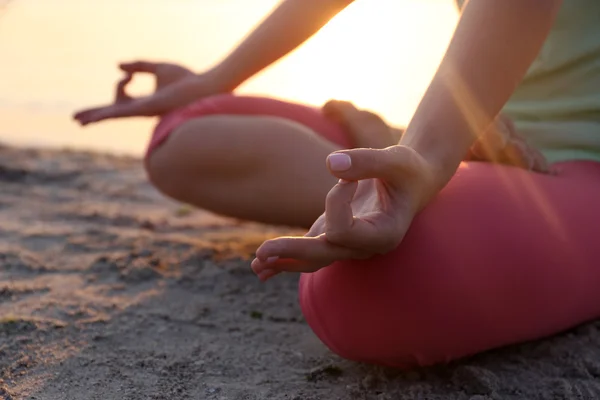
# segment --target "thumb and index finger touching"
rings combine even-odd
[[[385,227],[389,225],[374,227],[372,219],[364,220],[360,217],[355,217],[354,200],[363,205],[363,212],[369,214],[377,211],[378,207],[367,205],[372,201],[363,204],[355,198],[360,180],[378,179],[384,181],[386,186],[397,188],[404,184],[411,175],[415,176],[415,162],[412,150],[402,147],[395,146],[384,149],[360,149],[344,150],[330,154],[326,161],[330,172],[341,180],[329,192],[326,199],[326,210],[324,214],[327,240],[334,244],[359,250],[379,252],[380,248],[388,249],[389,245],[388,231]],[[359,196],[369,193],[380,196],[374,192],[379,189],[371,182],[366,184]]]
[[[97,122],[106,119],[120,116],[127,115],[126,110],[116,109],[122,105],[133,100],[131,96],[127,94],[126,89],[127,85],[132,81],[134,74],[139,73],[148,73],[155,74],[160,64],[148,61],[134,61],[119,64],[119,68],[126,74],[117,84],[115,91],[115,99],[114,104],[82,110],[74,114],[74,118],[79,121],[83,126],[93,122]]]
[[[116,94],[115,99],[117,103],[122,101],[131,100],[131,96],[127,95],[125,89],[128,84],[132,81],[134,74],[139,73],[147,73],[156,74],[157,69],[159,64],[153,62],[145,61],[132,61],[134,62],[120,63],[119,67],[126,75],[118,82],[116,90]]]
[[[126,85],[130,83],[133,78],[134,74],[139,73],[145,73],[156,74],[160,64],[148,61],[132,61],[134,62],[120,63],[119,67],[125,74],[124,78],[119,81],[117,85],[117,99],[124,97],[130,97],[125,95],[125,89]]]
[[[115,96],[115,103],[120,103],[126,101],[133,99],[126,92],[126,86],[132,81],[133,77],[132,73],[127,72],[126,74],[117,84]]]

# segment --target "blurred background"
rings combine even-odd
[[[278,0],[0,0],[0,142],[16,145],[65,147],[135,155],[142,155],[155,119],[133,119],[108,122],[82,129],[70,119],[76,109],[111,102],[115,83],[119,79],[118,62],[136,59],[164,60],[181,63],[198,71],[212,66],[228,53],[248,32],[278,4]],[[408,122],[439,62],[457,20],[453,0],[358,0],[296,52],[246,83],[239,92],[266,95],[310,104],[319,105],[332,98],[351,100],[361,107],[378,111],[392,123],[403,124]],[[151,79],[137,79],[132,86],[132,93],[142,94],[152,89]]]

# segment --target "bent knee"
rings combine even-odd
[[[191,180],[197,183],[210,173],[211,157],[214,159],[219,139],[213,130],[214,124],[214,116],[206,116],[193,119],[185,122],[174,129],[163,143],[149,151],[144,164],[147,175],[151,183],[157,187],[160,191],[172,197],[179,198],[189,187]]]
[[[411,368],[449,362],[502,344],[504,339],[511,339],[510,333],[493,332],[495,328],[481,320],[487,313],[463,307],[470,294],[463,296],[452,288],[455,298],[449,298],[449,291],[440,286],[439,281],[428,279],[426,274],[421,274],[415,279],[410,272],[397,274],[386,268],[378,269],[379,265],[361,262],[344,262],[336,264],[312,274],[304,274],[301,279],[299,293],[302,311],[309,326],[326,346],[341,357],[356,361],[398,368]],[[403,265],[395,265],[395,270],[402,270]]]
[[[177,175],[177,167],[172,156],[167,152],[163,152],[163,148],[159,148],[147,155],[144,165],[148,179],[160,192],[171,197],[177,198],[181,187],[175,178]]]
[[[181,154],[173,143],[169,140],[152,150],[146,157],[144,165],[148,179],[161,193],[179,200],[184,194],[186,186],[189,186],[190,182],[187,177],[189,173],[187,170],[190,166],[186,166],[186,154]]]
[[[399,286],[395,298],[388,298],[386,287],[381,287],[351,266],[339,264],[322,270],[314,274],[302,275],[299,295],[302,311],[308,324],[321,341],[332,351],[342,357],[350,360],[399,368],[408,368],[427,365],[445,361],[446,357],[442,349],[436,348],[433,329],[424,309],[399,291],[403,290]]]

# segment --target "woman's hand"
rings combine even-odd
[[[483,161],[514,166],[541,173],[549,173],[549,165],[542,153],[534,147],[530,146],[524,138],[518,133],[512,120],[504,114],[500,114],[494,121],[488,130],[482,134],[469,150],[466,160],[475,161]]]
[[[364,259],[393,250],[401,242],[417,212],[425,206],[441,188],[434,166],[409,147],[397,145],[383,149],[358,149],[335,152],[329,156],[327,162],[330,172],[341,180],[331,190],[327,196],[325,213],[314,223],[307,235],[303,237],[283,237],[267,241],[260,246],[252,263],[252,270],[264,281],[283,271],[314,272],[339,260]]]
[[[114,103],[107,105],[83,110],[76,113],[74,117],[80,124],[84,125],[109,119],[139,116],[156,116],[163,115],[173,110],[184,106],[199,98],[219,93],[218,85],[210,72],[199,75],[184,67],[168,63],[156,63],[143,61],[125,63],[118,66],[125,74],[124,78],[117,84]],[[155,90],[153,94],[144,97],[134,98],[126,94],[126,87],[133,78],[136,73],[148,73],[154,75],[155,81]]]
[[[336,152],[329,156],[327,162],[330,172],[341,180],[327,195],[325,213],[318,219],[304,237],[283,237],[267,241],[260,246],[252,263],[252,270],[264,281],[283,271],[298,272],[314,272],[337,261],[352,259],[364,259],[393,250],[402,240],[417,212],[425,206],[445,184],[439,167],[430,163],[409,147],[397,145],[378,150],[363,148]],[[517,133],[511,120],[501,114],[493,124],[470,148],[468,159],[507,164],[541,172],[548,172],[548,165],[541,153],[529,145]],[[365,115],[346,102],[334,104],[337,119],[344,118],[344,124],[366,135],[370,129],[384,130],[378,120]]]

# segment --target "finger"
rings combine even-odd
[[[496,162],[500,157],[507,144],[507,142],[502,139],[495,133],[485,133],[484,136],[480,137],[470,148],[471,153],[478,159],[492,162]]]
[[[348,181],[341,179],[329,192],[326,198],[325,223],[327,236],[336,234],[336,232],[343,232],[351,230],[354,222],[354,217],[351,204],[358,186],[358,181]]]
[[[120,118],[135,116],[140,116],[147,115],[146,108],[144,105],[143,101],[139,101],[135,101],[118,104],[114,104],[107,106],[89,109],[77,113],[74,117],[80,124],[85,125],[109,119]]]
[[[77,113],[72,117],[76,120],[82,125],[86,125],[95,122],[97,122],[103,119],[110,113],[110,109],[113,105],[108,106],[100,107],[83,110]]]
[[[257,274],[258,274],[267,270],[268,270],[267,265],[271,265],[280,258],[276,257],[270,257],[265,260],[261,260],[257,258],[254,259],[251,264],[251,269]],[[258,267],[261,266],[260,268]]]
[[[534,161],[533,171],[543,173],[549,173],[550,171],[550,166],[547,160],[543,154],[535,148],[533,153]]]
[[[503,114],[499,114],[501,115],[497,118],[502,122],[502,124],[511,139],[512,138],[520,137],[517,131],[516,125],[512,119]]]
[[[275,276],[281,273],[281,271],[273,270],[265,270],[258,274],[257,273],[257,277],[258,277],[260,281],[265,282]]]
[[[508,143],[512,135],[509,129],[502,120],[497,119],[476,141],[471,148],[472,153],[478,158],[489,161],[497,161],[501,153]]]
[[[126,87],[131,81],[133,77],[133,74],[128,72],[124,78],[119,81],[116,88],[115,101],[116,102],[120,102],[128,100],[131,100],[131,98],[126,92]]]
[[[537,149],[529,145],[527,142],[518,132],[514,121],[506,116],[501,114],[499,118],[502,122],[504,127],[508,133],[509,137],[508,138],[507,147],[516,146],[523,155],[522,157],[527,158],[525,165],[530,168],[530,170],[543,173],[549,172],[550,168],[545,156]]]
[[[525,141],[519,140],[511,143],[509,147],[510,157],[512,157],[511,162],[516,165],[529,170],[537,172],[545,173],[549,171],[549,166],[544,156],[536,149],[528,145]]]
[[[545,158],[541,152],[527,143],[524,139],[515,136],[509,143],[506,151],[510,160],[510,162],[516,165],[529,170],[544,173],[549,172],[549,166]]]
[[[156,73],[157,68],[161,64],[147,61],[133,61],[135,62],[123,63],[119,64],[119,68],[126,72],[131,73],[131,74],[140,72],[145,73]]]
[[[275,261],[262,261],[256,258],[252,261],[251,266],[253,271],[257,276],[262,281],[282,272],[310,272],[315,271],[327,265],[327,263],[313,261],[286,259],[278,259]]]
[[[282,272],[313,272],[327,266],[334,261],[317,260],[317,261],[285,259],[277,259],[277,261],[269,262],[268,263],[255,259],[252,263],[252,268],[261,281],[264,275],[268,279],[273,276]]]
[[[313,224],[309,230],[304,236],[307,237],[316,237],[320,235],[325,232],[325,216],[323,213]]]
[[[337,246],[327,241],[323,234],[318,237],[285,237],[269,240],[264,243],[257,249],[256,256],[261,268],[265,270],[267,265],[271,265],[275,268],[287,259],[300,261],[325,263],[327,265],[336,260],[360,258],[365,255],[361,252],[354,249]],[[270,257],[278,257],[278,259],[273,259]]]
[[[422,171],[424,160],[413,150],[404,146],[393,146],[383,149],[355,149],[339,151],[329,155],[327,159],[327,165],[332,175],[344,180],[354,181],[373,178],[377,178],[392,182],[403,182],[410,175],[415,175],[415,172]]]
[[[73,118],[78,120],[87,114],[99,108],[88,108],[90,109],[86,109],[78,111],[74,114],[73,113]]]
[[[497,162],[508,165],[518,167],[523,169],[530,170],[531,168],[531,163],[526,154],[518,143],[511,141],[497,156]]]
[[[371,248],[373,240],[376,242],[382,231],[374,231],[371,225],[360,219],[354,217],[352,206],[352,202],[358,186],[358,181],[346,181],[340,178],[340,182],[331,189],[326,198],[325,221],[325,237],[328,242],[346,248],[351,248],[357,250],[365,250]]]

